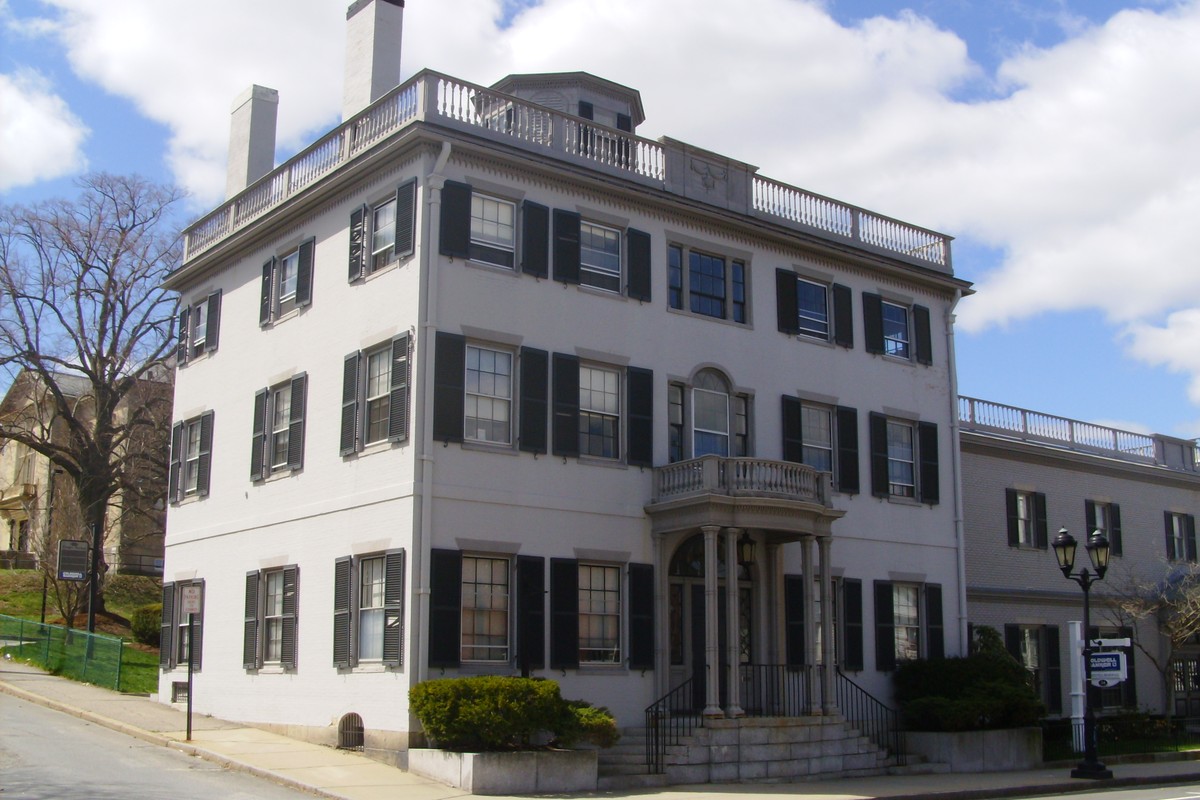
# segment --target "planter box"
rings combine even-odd
[[[597,787],[597,752],[593,750],[552,750],[508,752],[462,753],[433,749],[414,748],[409,750],[408,771],[480,795],[503,795],[595,791]]]
[[[1037,767],[1042,763],[1042,730],[1036,727],[1010,729],[952,732],[904,732],[905,752],[922,755],[931,762],[949,764],[951,772],[972,773],[976,772],[1025,770]]]

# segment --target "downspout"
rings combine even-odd
[[[958,580],[958,619],[960,654],[966,655],[970,644],[967,640],[968,615],[967,610],[965,539],[962,482],[961,445],[955,342],[954,335],[955,309],[962,296],[962,289],[956,289],[953,302],[946,320],[946,336],[950,385],[950,408],[953,482],[954,488],[954,518]]]
[[[432,497],[434,468],[432,416],[434,380],[433,342],[437,328],[438,272],[434,267],[438,251],[435,238],[440,228],[441,192],[446,179],[443,173],[453,148],[449,141],[442,143],[441,151],[431,171],[426,177],[427,202],[420,260],[421,276],[420,329],[416,339],[416,354],[421,373],[421,402],[416,405],[414,431],[419,431],[416,441],[415,481],[419,498],[414,525],[412,574],[417,585],[417,645],[412,656],[418,683],[428,679],[428,660],[430,584],[429,567],[431,544]]]

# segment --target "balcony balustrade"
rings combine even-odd
[[[828,475],[803,464],[756,458],[726,458],[710,455],[656,468],[653,502],[658,503],[704,495],[722,495],[732,497],[767,497],[815,504],[823,506],[828,505],[830,491]]]

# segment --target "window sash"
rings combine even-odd
[[[580,283],[616,293],[620,291],[621,264],[621,235],[618,230],[587,222],[580,222]]]
[[[698,388],[693,388],[693,458],[711,454],[728,457],[729,449],[729,394]]]
[[[579,454],[605,458],[619,458],[620,424],[620,377],[616,371],[595,367],[581,366],[579,384]]]
[[[1172,538],[1174,549],[1173,559],[1182,561],[1187,559],[1186,548],[1186,540],[1184,526],[1184,519],[1182,514],[1175,513],[1171,514]]]
[[[299,270],[299,249],[283,257],[279,262],[278,279],[278,298],[281,306],[289,301],[295,301]]]
[[[1018,540],[1021,545],[1035,546],[1034,499],[1032,494],[1028,492],[1016,492],[1016,513],[1018,533]]]
[[[800,334],[827,340],[829,336],[828,292],[826,286],[797,278],[798,325]]]
[[[897,662],[913,660],[920,658],[920,616],[918,587],[914,585],[893,584],[893,622],[895,634],[895,657]]]
[[[274,571],[265,574],[265,590],[263,604],[264,637],[263,642],[263,663],[278,663],[281,659],[282,652],[284,575],[282,571]]]
[[[913,427],[908,424],[889,421],[887,425],[887,440],[889,491],[893,496],[915,497],[915,454],[913,440]]]
[[[200,455],[201,423],[197,420],[186,424],[186,441],[184,474],[184,494],[195,494],[198,490]]]
[[[387,439],[390,409],[391,357],[390,345],[367,355],[367,364],[364,442],[368,444]]]
[[[287,467],[289,463],[288,453],[291,412],[291,388],[290,383],[274,389],[271,393],[272,407],[271,445],[271,461],[270,466],[272,470]]]
[[[908,308],[884,301],[882,305],[882,322],[885,354],[907,359],[910,355],[909,344],[909,333]]]
[[[512,268],[514,263],[515,221],[515,205],[510,202],[473,193],[471,197],[471,210],[469,255],[470,259]]]
[[[358,661],[381,661],[383,656],[385,568],[385,559],[381,557],[362,558],[359,567],[360,582],[357,632],[358,636]]]
[[[395,197],[375,206],[372,213],[371,248],[371,270],[375,271],[389,263],[393,259],[396,234],[397,210]]]
[[[193,357],[199,355],[203,352],[207,336],[207,328],[209,300],[204,300],[195,304],[192,308],[191,336],[192,352]]]
[[[468,346],[466,350],[466,368],[464,398],[465,436],[467,440],[504,444],[511,444],[512,357],[511,353],[473,346]]]
[[[621,604],[619,567],[613,566],[579,564],[578,571],[579,636],[579,663],[610,664],[620,664],[622,659],[620,647],[621,636],[620,615]]]
[[[726,278],[725,271],[726,263],[724,258],[693,251],[689,253],[689,272],[688,293],[692,312],[723,319],[726,317]]]
[[[816,470],[831,473],[833,469],[833,433],[832,410],[824,408],[815,407],[804,404],[801,408],[801,428],[802,462]]]
[[[463,661],[504,662],[509,660],[508,620],[509,610],[509,564],[508,559],[467,556],[462,556],[461,626],[461,657]]]

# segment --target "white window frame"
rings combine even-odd
[[[816,470],[832,475],[835,467],[834,427],[834,414],[833,409],[823,406],[801,403],[801,430],[802,462]],[[818,415],[824,419],[824,426],[813,424]],[[824,458],[819,459],[811,457],[816,453],[824,454]]]
[[[284,573],[282,569],[263,571],[262,580],[262,597],[260,615],[262,622],[262,663],[278,665],[281,661],[282,651],[284,584]]]
[[[196,358],[204,353],[207,336],[208,312],[210,301],[209,297],[194,303],[190,311],[191,317],[189,328],[189,358]]]
[[[352,583],[357,597],[353,629],[356,633],[354,645],[357,663],[377,663],[383,660],[384,618],[385,611],[384,596],[386,585],[385,555],[380,554],[362,557],[353,562],[358,581]]]
[[[797,326],[800,335],[825,341],[829,341],[831,330],[829,309],[830,293],[827,285],[803,278],[797,276],[797,309],[798,313]],[[805,286],[820,291],[820,305],[824,308],[818,309],[806,307],[804,293],[800,290]]]
[[[896,664],[921,658],[923,644],[922,629],[922,606],[921,601],[922,587],[918,584],[894,582],[892,586],[894,642]],[[901,608],[906,610],[911,608],[911,614],[906,614],[902,620]],[[910,595],[912,603],[905,602],[902,595]]]
[[[621,290],[622,266],[622,232],[614,228],[585,220],[580,221],[580,267],[579,280],[581,284],[619,294]],[[597,237],[606,246],[599,248],[590,245]]]
[[[581,665],[620,665],[622,661],[622,613],[621,568],[616,565],[591,563],[579,563],[578,568],[579,649],[579,661]],[[598,577],[600,585],[596,585]]]
[[[462,559],[460,629],[460,656],[463,663],[509,663],[511,656],[511,640],[512,573],[510,558],[487,555],[463,554]],[[481,576],[480,569],[487,566],[487,574]]]
[[[511,351],[468,343],[465,354],[464,397],[464,438],[469,441],[487,444],[508,446],[512,445],[513,371],[515,360]]]
[[[201,449],[201,416],[183,423],[183,440],[184,450],[182,462],[182,474],[180,478],[182,484],[184,496],[195,496],[198,491],[199,468],[202,456]]]
[[[1015,495],[1016,515],[1018,534],[1018,545],[1025,547],[1036,547],[1035,492],[1016,490]]]
[[[280,317],[296,308],[296,300],[300,263],[300,249],[296,248],[279,259],[274,286],[276,299],[275,318]]]
[[[884,355],[906,360],[910,360],[912,356],[912,349],[911,342],[912,336],[911,311],[908,306],[892,302],[885,299],[881,303],[881,321],[883,336]],[[889,309],[893,318],[889,319]]]
[[[916,427],[913,423],[889,418],[887,422],[887,439],[889,495],[913,500],[917,497],[917,438]],[[901,449],[905,443],[896,439],[892,432],[907,431],[907,454]]]
[[[516,233],[516,204],[512,201],[472,191],[471,198],[469,255],[471,260],[514,270]]]
[[[748,324],[749,300],[748,287],[749,265],[747,259],[725,255],[699,248],[695,248],[672,242],[668,247],[668,283],[669,305],[673,308],[698,316],[729,321],[738,324]],[[693,297],[716,298],[714,294],[701,294],[694,289],[692,278],[692,257],[714,259],[722,264],[722,276],[724,291],[721,297],[722,313],[717,315],[693,309]],[[671,292],[678,292],[678,298],[670,298]]]
[[[268,473],[290,468],[288,453],[290,441],[292,384],[290,380],[270,388],[268,395],[270,406],[269,417],[270,423],[268,453]],[[279,420],[282,412],[282,422]]]
[[[1173,552],[1170,556],[1169,560],[1174,561],[1187,561],[1187,548],[1185,518],[1184,513],[1171,512],[1172,536]]]
[[[370,252],[367,264],[367,273],[371,274],[382,269],[395,260],[395,252],[396,230],[398,213],[396,195],[392,196],[370,207]],[[380,215],[390,213],[390,223],[380,224]]]
[[[393,368],[391,346],[388,342],[385,346],[364,352],[364,372],[365,386],[363,406],[363,441],[365,445],[388,440],[388,427],[390,412],[391,372]],[[382,371],[372,374],[373,365],[377,370],[380,363],[385,367]]]
[[[579,413],[580,417],[579,450],[581,456],[618,460],[621,455],[622,416],[621,399],[621,379],[619,370],[588,364],[581,364],[579,382]],[[598,433],[592,431],[590,423],[595,423],[601,428]],[[612,448],[606,449],[605,445],[610,443]]]

